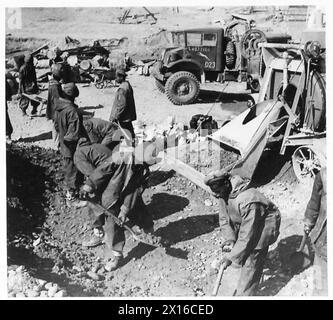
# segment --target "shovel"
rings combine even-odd
[[[94,210],[105,212],[113,219],[116,224],[122,227],[129,232],[133,239],[144,244],[155,247],[163,247],[158,238],[157,240],[152,234],[151,236],[140,234],[138,234],[134,231],[128,226],[120,220],[120,219],[107,209],[105,208],[101,205],[97,203],[90,201],[89,202],[89,206]]]
[[[295,272],[306,268],[310,265],[311,261],[311,259],[309,255],[304,252],[303,251],[305,247],[308,236],[308,233],[304,232],[301,243],[299,247],[290,257],[290,261],[291,269]]]
[[[216,296],[218,292],[223,275],[226,268],[226,264],[224,263],[222,263],[219,269],[219,271],[215,284],[212,294],[214,296]]]

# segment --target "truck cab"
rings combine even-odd
[[[258,46],[259,43],[272,40],[284,43],[290,39],[290,36],[280,35],[269,38],[261,31],[253,28],[253,21],[234,19],[225,29],[213,27],[207,28],[196,28],[184,30],[171,31],[172,45],[163,50],[160,57],[153,67],[152,74],[156,81],[156,85],[159,90],[167,95],[168,99],[173,103],[177,105],[189,104],[194,102],[198,97],[200,89],[200,84],[209,81],[246,81],[250,84],[258,83],[258,86],[248,86],[254,92],[258,92],[259,88],[259,82],[255,81],[259,70],[259,66],[260,50]],[[244,33],[239,35],[238,27],[243,27]]]
[[[215,81],[219,73],[224,69],[223,52],[224,48],[223,43],[223,38],[224,30],[221,28],[206,28],[202,29],[193,29],[171,32],[172,40],[172,45],[162,51],[160,59],[155,63],[152,74],[156,80],[156,84],[159,89],[164,92],[173,103],[179,105],[192,103],[197,98],[200,88],[200,82],[204,82],[208,78]]]

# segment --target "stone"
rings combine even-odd
[[[205,206],[208,206],[209,207],[213,205],[212,201],[210,199],[206,199],[204,202]]]
[[[90,271],[88,271],[87,274],[90,278],[96,281],[98,281],[100,278],[100,276],[94,272]]]
[[[11,278],[15,278],[16,272],[14,270],[10,270],[9,272],[8,270],[7,276]]]
[[[21,272],[25,271],[25,267],[23,266],[19,266],[18,268],[17,266],[16,272]]]
[[[100,266],[99,265],[95,265],[91,268],[91,272],[96,273],[97,273],[98,269],[99,271]]]
[[[48,293],[48,297],[54,297],[57,292],[58,288],[56,286],[52,286],[54,287],[49,288]]]
[[[53,283],[51,282],[49,282],[45,284],[45,289],[49,290],[53,285]]]
[[[72,269],[78,272],[81,272],[83,270],[81,268],[77,266],[73,266],[73,268]]]
[[[41,292],[43,288],[43,285],[42,287],[39,283],[39,285],[33,286],[32,290],[39,292]]]
[[[23,293],[21,292],[16,294],[16,298],[24,298],[27,296]]]
[[[105,268],[102,266],[97,272],[97,274],[102,275],[106,272]]]
[[[45,287],[43,286],[48,282],[46,281],[41,279],[37,279],[37,281],[41,287]]]
[[[32,290],[30,290],[30,289],[26,291],[27,298],[28,297],[38,297],[40,295],[38,291]]]
[[[66,291],[65,290],[61,290],[57,292],[54,296],[55,297],[63,297],[67,296]]]
[[[59,273],[60,269],[58,265],[54,265],[52,269],[52,272],[55,273]]]
[[[33,246],[36,247],[41,243],[41,238],[40,237],[38,238],[33,242]]]
[[[48,297],[48,291],[44,290],[43,289],[40,293],[40,297]]]

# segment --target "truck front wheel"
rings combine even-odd
[[[155,79],[155,84],[158,90],[162,93],[166,92],[165,91],[165,87],[163,82],[157,79]]]
[[[195,75],[190,72],[185,71],[175,72],[172,76],[170,76],[166,83],[165,87],[165,91],[168,98],[173,104],[178,105],[192,104],[197,98],[199,94],[200,89],[200,85]]]

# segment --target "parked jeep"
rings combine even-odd
[[[200,82],[211,81],[248,81],[248,87],[254,92],[259,92],[259,83],[258,78],[260,61],[260,57],[258,44],[263,41],[285,43],[292,38],[286,35],[274,35],[267,37],[262,31],[252,28],[253,22],[243,21],[239,20],[230,24],[225,30],[221,28],[202,28],[177,31],[172,32],[172,46],[164,49],[161,54],[160,58],[155,64],[151,73],[156,80],[156,86],[161,92],[165,92],[169,100],[177,105],[191,104],[197,99],[200,89]],[[235,27],[241,25],[245,28],[240,36]]]

